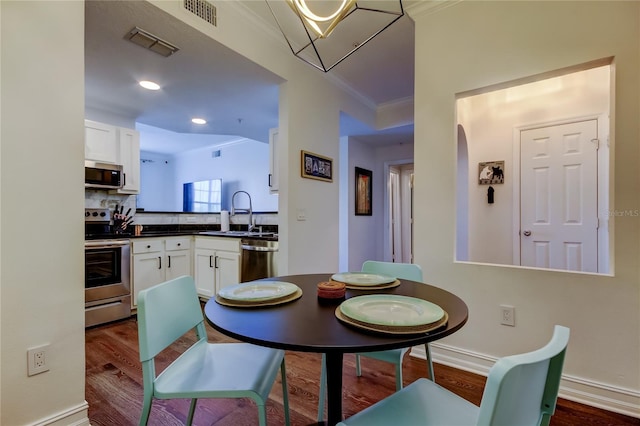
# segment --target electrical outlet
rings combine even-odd
[[[49,371],[48,360],[48,354],[49,344],[29,349],[27,355],[28,359],[27,367],[28,365],[28,376],[32,376],[38,374]]]
[[[501,324],[504,325],[511,326],[515,326],[515,308],[512,306],[504,305],[500,305],[501,315]]]

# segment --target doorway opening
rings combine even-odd
[[[414,167],[413,162],[407,161],[385,162],[385,198],[386,202],[385,209],[385,244],[384,260],[389,262],[406,263],[413,263],[413,175]]]

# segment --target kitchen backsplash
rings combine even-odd
[[[107,208],[112,211],[114,210],[116,206],[124,206],[124,212],[131,208],[131,212],[136,210],[136,195],[111,194],[104,190],[95,190],[85,189],[85,208]]]
[[[209,225],[220,224],[220,213],[214,213],[209,214],[203,213],[149,213],[139,212],[135,214],[135,223],[143,225],[193,225],[197,224],[202,225]],[[253,213],[256,226],[278,225],[278,217],[277,213]],[[230,225],[248,225],[248,214],[239,214],[230,217]]]
[[[155,213],[137,212],[134,219],[134,224],[147,225],[211,225],[220,224],[220,213],[214,213],[209,214],[199,213]],[[113,212],[116,206],[124,206],[125,213],[130,207],[132,212],[136,211],[136,195],[131,195],[111,194],[103,190],[87,190],[85,192],[85,208],[107,208]],[[253,216],[257,226],[278,226],[278,217],[277,213],[254,213]],[[229,218],[232,225],[248,225],[248,214],[238,214]]]

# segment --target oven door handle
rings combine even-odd
[[[102,248],[115,248],[129,245],[129,240],[115,240],[111,241],[85,241],[85,248],[89,249]]]

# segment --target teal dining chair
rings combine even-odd
[[[186,423],[191,426],[198,398],[250,398],[257,404],[260,426],[266,426],[266,413],[265,404],[280,369],[283,392],[283,402],[286,425],[290,424],[284,351],[243,343],[208,343],[202,310],[193,278],[189,276],[182,276],[138,292],[138,324],[140,359],[142,363],[143,381],[143,405],[139,425],[147,425],[153,399],[170,399],[181,398],[192,399]],[[197,341],[177,357],[156,377],[155,356],[191,330],[195,330]]]
[[[396,425],[400,426],[491,425],[547,426],[555,410],[564,360],[570,332],[568,328],[556,325],[551,339],[547,345],[540,349],[528,353],[500,358],[489,372],[481,402],[479,407],[433,382],[422,378],[393,394],[338,424],[340,426],[381,426]]]
[[[368,260],[363,263],[361,271],[369,273],[386,275],[402,279],[423,282],[423,276],[421,267],[417,264],[401,263]],[[394,364],[395,368],[396,390],[400,390],[403,386],[402,365],[404,356],[410,348],[402,348],[389,350],[356,354],[356,375],[361,377],[361,357],[366,357],[384,361]],[[318,422],[322,421],[324,411],[325,399],[326,374],[325,369],[325,358],[323,354],[320,384],[318,415]],[[433,382],[435,379],[433,365],[429,344],[425,344],[425,353],[427,364],[428,376]]]

